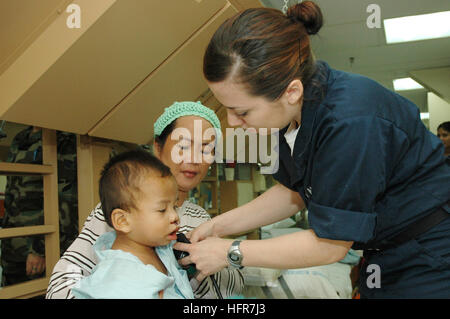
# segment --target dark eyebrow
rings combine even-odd
[[[241,106],[225,106],[226,108],[231,109],[246,109],[249,107]]]

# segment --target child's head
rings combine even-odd
[[[122,153],[114,157],[104,166],[99,183],[100,200],[107,224],[119,232],[124,233],[133,240],[149,246],[158,246],[165,245],[176,238],[177,225],[179,220],[175,207],[177,200],[177,185],[168,167],[148,152],[137,150]]]

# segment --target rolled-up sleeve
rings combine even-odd
[[[390,159],[401,150],[394,150],[393,147],[407,141],[403,133],[395,131],[392,124],[375,116],[360,116],[342,120],[335,121],[326,127],[319,135],[316,149],[313,159],[311,181],[311,199],[308,206],[310,226],[319,237],[328,239],[352,241],[365,243],[374,238],[377,224],[377,214],[375,207],[377,196],[381,196],[386,188],[386,180],[392,169]]]
[[[326,238],[340,240],[349,241],[366,242],[372,239],[374,230],[376,225],[376,215],[372,213],[339,209],[327,206],[324,206],[311,202],[309,207],[311,224],[315,224],[312,227],[317,235],[322,238]]]

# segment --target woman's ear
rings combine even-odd
[[[131,231],[130,222],[130,213],[126,211],[119,208],[117,208],[112,211],[111,216],[111,221],[113,226],[115,230],[120,231],[124,233],[128,233]]]
[[[286,90],[284,94],[289,104],[297,104],[300,100],[300,99],[303,95],[303,90],[304,90],[302,82],[298,79],[293,79],[295,80],[291,81]]]

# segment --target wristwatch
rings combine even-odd
[[[241,269],[243,268],[242,264],[243,256],[240,250],[239,246],[241,241],[239,240],[235,240],[232,244],[228,252],[227,259],[229,264],[234,268]]]

